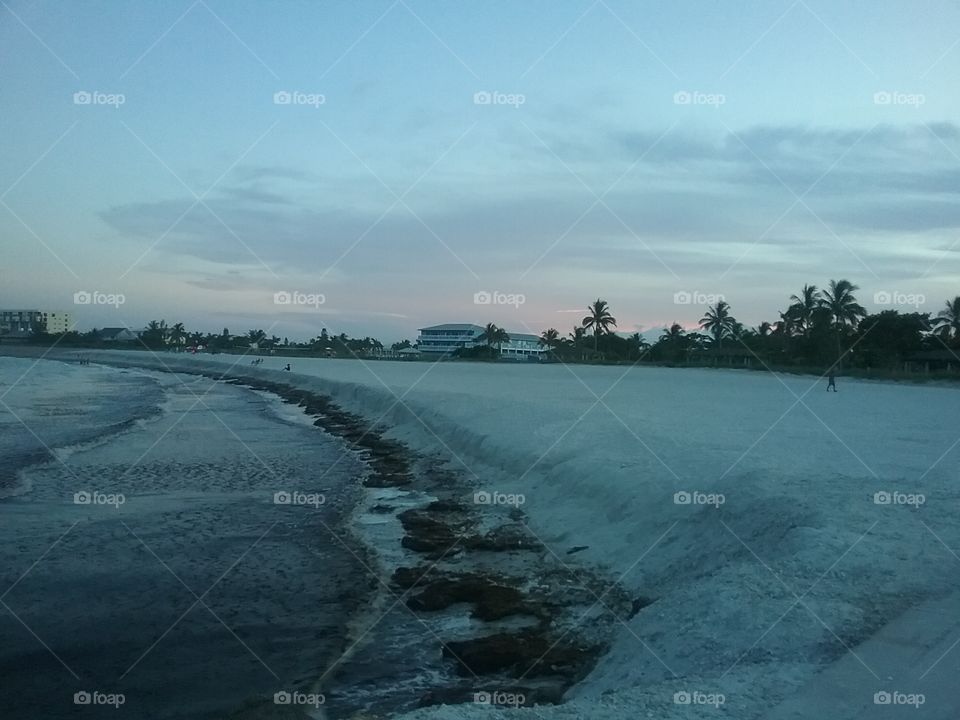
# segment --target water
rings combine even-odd
[[[142,373],[0,358],[0,447],[4,459],[0,505],[0,717],[9,718],[117,717],[114,706],[76,706],[75,693],[99,693],[99,701],[122,696],[124,713],[141,719],[220,718],[247,701],[270,700],[275,692],[310,687],[345,651],[350,617],[364,609],[374,587],[363,550],[345,529],[345,520],[356,502],[362,465],[338,440],[310,426],[270,397],[199,377]],[[275,493],[289,493],[314,505],[275,504]]]

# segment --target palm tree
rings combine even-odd
[[[159,345],[166,345],[169,335],[169,329],[164,319],[162,319],[158,321],[153,320],[148,323],[146,330],[141,336],[141,340],[148,346]]]
[[[266,338],[266,333],[261,329],[252,329],[247,332],[247,337],[250,347],[258,347]]]
[[[794,302],[787,311],[792,313],[793,317],[804,336],[808,336],[812,321],[813,314],[820,303],[817,293],[819,292],[815,285],[806,285],[805,283],[799,295],[791,295],[790,300]]]
[[[735,336],[739,324],[729,313],[730,305],[721,299],[712,307],[708,307],[708,311],[700,321],[700,327],[710,333],[719,350],[722,346],[722,340],[726,337]]]
[[[866,311],[857,301],[853,293],[860,288],[845,279],[837,281],[831,280],[829,284],[829,288],[821,291],[819,306],[828,312],[835,331],[837,340],[838,364],[842,356],[841,337],[845,332],[848,326],[852,326],[861,318],[866,316]]]
[[[960,296],[956,296],[951,300],[946,301],[946,305],[945,309],[940,311],[937,316],[938,321],[935,330],[946,338],[955,337],[960,337]]]
[[[685,331],[679,323],[673,323],[669,329],[665,329],[658,342],[680,343],[685,337]]]
[[[558,346],[560,342],[559,332],[554,328],[550,328],[541,334],[539,341],[540,346],[545,347],[552,350]]]
[[[572,332],[568,334],[571,343],[575,346],[579,346],[583,340],[585,336],[585,331],[583,327],[579,326],[575,326],[572,331]]]
[[[650,343],[638,332],[629,336],[628,341],[630,354],[635,354],[638,361],[642,358],[644,352],[650,349]],[[630,359],[629,354],[627,359]]]
[[[764,321],[759,324],[756,330],[756,334],[760,337],[767,337],[772,333],[773,327],[770,322]]]
[[[178,322],[171,327],[169,333],[169,338],[170,342],[178,346],[183,343],[187,336],[184,324],[182,322]]]
[[[510,340],[508,333],[504,329],[497,326],[493,323],[488,323],[480,337],[486,342],[487,346],[491,348],[496,345],[498,353],[502,352],[502,345]]]
[[[581,323],[585,331],[593,328],[594,342],[594,350],[598,351],[598,341],[599,335],[610,332],[610,327],[616,327],[616,319],[611,315],[607,302],[598,298],[595,302],[588,306],[588,315],[584,317]]]

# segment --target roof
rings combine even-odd
[[[450,330],[460,331],[473,330],[483,332],[484,328],[478,325],[467,323],[450,323],[446,324],[441,324],[418,329],[421,332],[427,331]]]
[[[97,332],[97,336],[102,339],[107,339],[115,337],[119,334],[125,332],[135,337],[136,333],[128,328],[124,327],[113,327],[111,328],[103,328]]]

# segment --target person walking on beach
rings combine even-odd
[[[835,380],[835,374],[833,368],[830,368],[828,372],[828,382],[826,390],[829,392],[832,387],[834,392],[838,392],[837,391]]]

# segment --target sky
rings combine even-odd
[[[443,322],[494,322],[516,332],[569,331],[596,297],[608,300],[622,332],[649,332],[675,321],[694,328],[710,301],[722,296],[745,325],[774,320],[801,286],[849,278],[866,308],[936,311],[960,290],[960,9],[955,2],[780,0],[641,2],[634,0],[343,0],[310,1],[172,0],[168,2],[1,0],[0,16],[0,307],[59,309],[71,312],[79,328],[144,324],[159,317],[205,331],[263,329],[276,336],[305,339],[327,331],[392,340],[415,337],[417,328]]]

